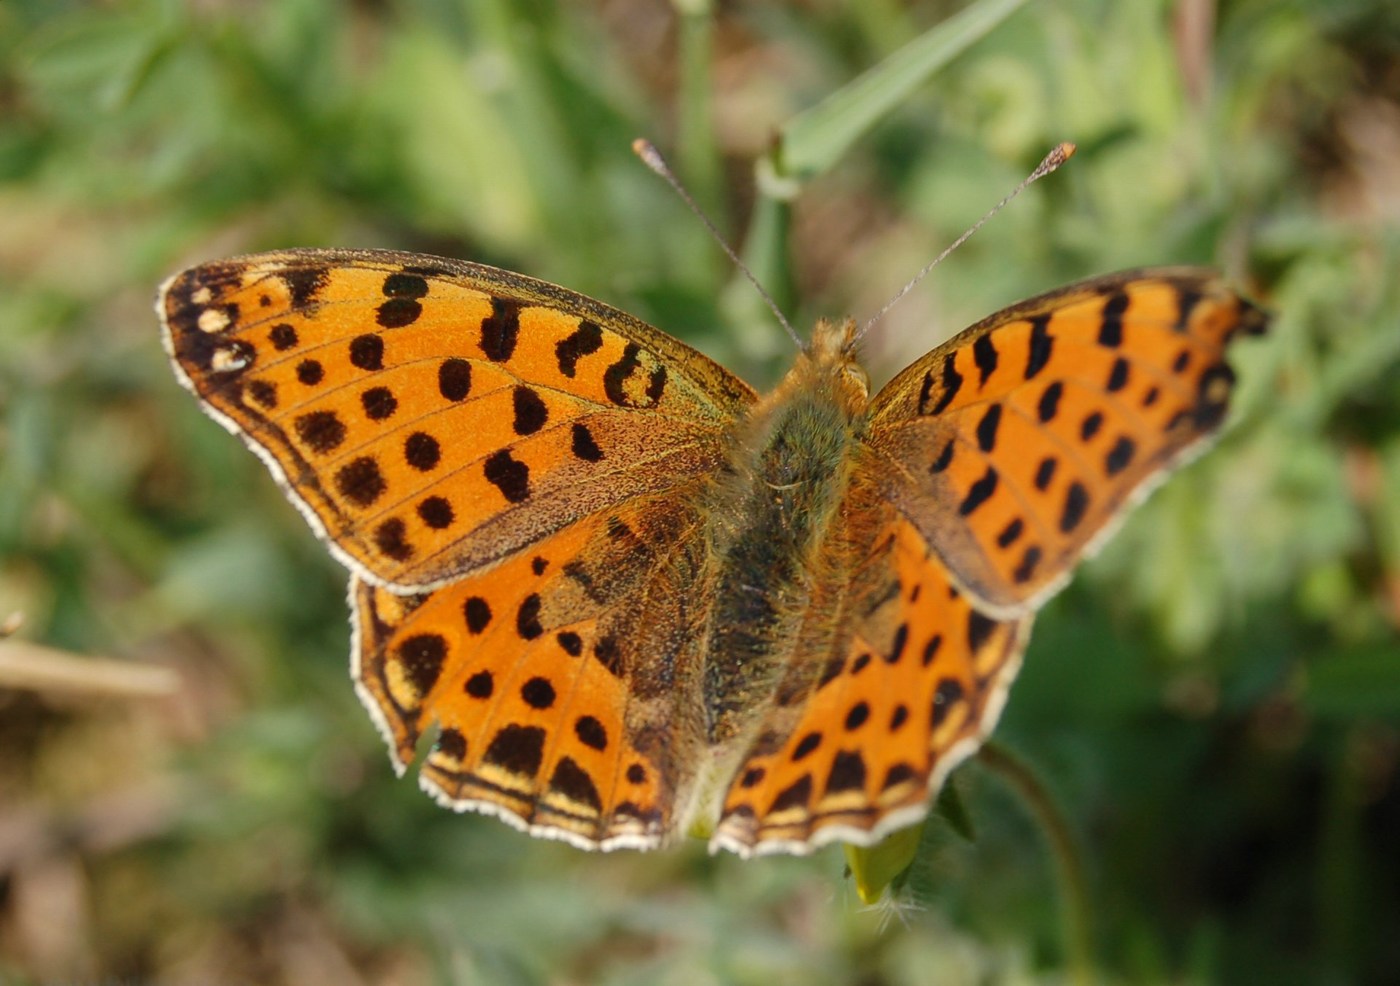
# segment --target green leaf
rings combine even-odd
[[[1304,705],[1316,715],[1349,719],[1367,715],[1400,716],[1400,647],[1392,641],[1344,651],[1311,664],[1307,669],[1306,682],[1302,697]]]

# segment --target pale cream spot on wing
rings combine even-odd
[[[230,325],[230,317],[223,308],[205,308],[198,317],[197,323],[200,330],[206,333],[212,334],[224,331]]]
[[[243,369],[250,363],[247,355],[231,347],[217,349],[211,359],[210,364],[211,370],[216,373],[224,373]]]

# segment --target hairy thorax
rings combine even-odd
[[[716,588],[705,648],[703,687],[707,737],[712,744],[727,745],[763,706],[762,696],[770,695],[810,602],[814,580],[825,576],[820,560],[832,555],[822,550],[846,495],[856,447],[865,433],[869,392],[868,378],[849,350],[854,323],[818,323],[811,345],[776,389],[739,422],[728,471],[708,490],[708,534]]]

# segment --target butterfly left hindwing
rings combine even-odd
[[[431,723],[439,726],[438,740],[420,772],[420,784],[443,805],[493,813],[517,827],[589,848],[653,848],[672,835],[678,793],[687,789],[704,752],[692,742],[696,733],[674,728],[685,709],[700,707],[697,613],[680,604],[685,588],[701,578],[703,559],[695,551],[693,505],[674,499],[640,501],[588,519],[541,540],[500,566],[420,596],[406,597],[352,578],[355,635],[353,676],[364,703],[381,727],[399,771],[413,758],[418,738]]]

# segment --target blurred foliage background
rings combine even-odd
[[[0,650],[0,982],[857,984],[1400,982],[1400,11],[1390,0],[1035,0],[1017,3],[468,0],[6,0],[0,7],[0,618],[22,613],[23,625]],[[150,304],[157,282],[186,264],[261,248],[338,245],[411,249],[481,260],[559,282],[637,313],[767,386],[791,347],[673,194],[629,154],[636,135],[651,136],[804,327],[818,314],[869,314],[1062,139],[1081,153],[974,237],[883,321],[867,360],[880,379],[987,311],[1071,279],[1144,263],[1210,262],[1278,313],[1271,336],[1237,347],[1241,384],[1230,427],[1214,452],[1172,479],[1044,613],[998,734],[1059,805],[1086,876],[1091,957],[1066,945],[1061,887],[1045,829],[986,763],[971,762],[953,778],[976,838],[936,817],[895,906],[859,907],[834,847],[805,860],[709,858],[699,843],[661,854],[594,856],[439,809],[393,772],[347,681],[344,579],[253,456],[201,414],[167,369]],[[816,167],[773,136],[902,46],[968,9],[1007,18],[902,96],[877,125]],[[39,645],[50,674],[23,687],[10,662]],[[63,674],[60,651],[118,661],[106,674]],[[173,695],[137,697],[149,665],[175,672]]]

